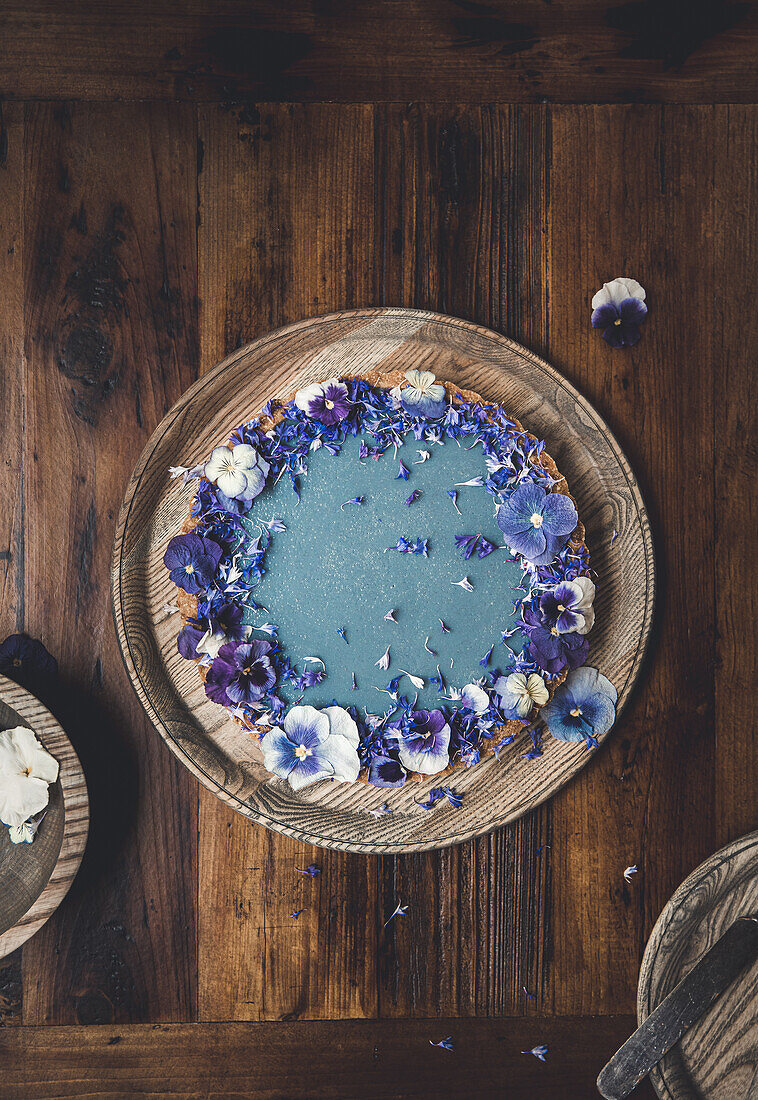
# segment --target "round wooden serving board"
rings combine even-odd
[[[0,730],[21,726],[29,727],[59,764],[59,780],[50,787],[47,812],[32,843],[15,845],[11,843],[6,826],[0,827],[0,959],[18,948],[39,929],[57,908],[65,896],[79,868],[88,834],[89,808],[86,784],[79,760],[65,732],[50,712],[30,693],[7,678],[0,676]]]
[[[654,928],[643,957],[638,990],[638,1017],[641,1024],[739,916],[758,913],[758,832],[754,832],[725,847],[697,868],[681,885],[665,907]],[[668,1100],[734,1100],[758,1097],[758,960],[730,986],[649,1075],[659,1096]]]
[[[546,443],[577,501],[598,579],[597,618],[590,639],[589,662],[608,676],[618,688],[620,712],[638,675],[650,629],[654,594],[654,562],[649,523],[637,483],[624,455],[600,416],[552,367],[524,348],[490,330],[446,316],[414,310],[376,308],[342,313],[301,322],[270,334],[231,355],[192,386],[158,426],[133,473],[119,517],[113,559],[113,598],[116,627],[126,667],[139,698],[167,744],[201,781],[237,810],[272,829],[321,846],[364,852],[418,851],[457,843],[512,821],[557,791],[593,755],[583,747],[545,739],[544,755],[536,761],[524,760],[525,745],[519,739],[499,756],[455,772],[450,781],[464,796],[462,809],[440,804],[429,812],[416,805],[436,780],[388,791],[363,785],[322,782],[297,793],[264,771],[258,746],[216,705],[206,699],[195,665],[180,658],[175,647],[180,617],[163,608],[176,597],[162,560],[166,545],[184,520],[195,488],[170,481],[168,467],[199,463],[243,421],[256,415],[269,397],[288,397],[298,386],[336,375],[418,367],[501,404]],[[386,799],[394,813],[372,817]]]

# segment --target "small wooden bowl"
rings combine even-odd
[[[30,693],[7,678],[0,676],[0,730],[23,725],[33,730],[40,741],[59,763],[59,780],[50,787],[48,809],[33,843],[13,845],[5,826],[0,827],[0,958],[15,950],[39,929],[63,900],[79,867],[87,839],[89,807],[86,785],[79,760],[65,732],[50,712]]]

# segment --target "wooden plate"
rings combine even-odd
[[[723,848],[694,871],[677,890],[664,909],[653,930],[643,958],[638,989],[638,1017],[641,1024],[737,917],[758,912],[758,832],[754,832]],[[758,1096],[758,961],[727,990],[649,1075],[659,1096],[668,1100],[733,1100]]]
[[[50,787],[48,809],[32,844],[12,845],[6,827],[0,827],[0,959],[19,947],[42,926],[63,900],[79,867],[86,842],[89,816],[87,790],[80,763],[66,734],[51,713],[30,693],[5,677],[0,676],[0,730],[22,725],[31,728],[45,747],[59,762],[59,780]]]
[[[435,781],[388,792],[371,787],[322,782],[297,793],[263,771],[258,747],[217,706],[206,700],[195,666],[176,654],[177,616],[163,609],[176,596],[161,561],[166,544],[186,515],[194,489],[169,481],[169,465],[193,466],[271,396],[288,396],[301,384],[342,373],[416,367],[432,368],[438,376],[502,403],[534,433],[544,438],[577,500],[599,582],[596,624],[591,635],[590,662],[614,681],[622,710],[640,668],[651,625],[654,589],[653,550],[648,520],[638,487],[625,456],[600,416],[555,370],[532,353],[500,335],[467,322],[427,312],[389,308],[352,311],[304,321],[272,333],[231,355],[187,391],[154,432],[131,478],[119,518],[113,558],[113,599],[116,628],[128,674],[152,721],[173,752],[207,786],[236,809],[268,827],[317,845],[364,852],[414,851],[454,844],[512,821],[555,792],[592,757],[586,748],[546,739],[544,755],[536,762],[523,759],[524,745],[518,741],[499,757],[455,773],[454,786],[465,795],[462,809],[441,805],[431,813],[415,804]],[[395,812],[375,819],[370,813],[388,799]]]

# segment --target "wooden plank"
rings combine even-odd
[[[85,1100],[164,1096],[264,1100],[285,1096],[290,1100],[340,1100],[359,1096],[368,1100],[423,1100],[427,1098],[479,1100],[574,1100],[595,1095],[594,1082],[599,1069],[635,1026],[633,1016],[608,1017],[489,1020],[344,1021],[246,1024],[242,1023],[111,1027],[13,1028],[0,1033],[0,1057],[4,1065],[4,1084],[16,1100],[74,1097]],[[544,1064],[527,1052],[541,1042],[549,1046]],[[429,1046],[447,1036],[453,1036],[454,1052]],[[644,1100],[655,1096],[647,1081],[634,1094]]]
[[[713,512],[713,362],[710,337],[714,285],[726,296],[743,269],[723,263],[715,269],[711,258],[714,114],[711,108],[565,107],[552,109],[553,169],[551,181],[550,340],[552,358],[610,421],[641,480],[653,524],[659,574],[658,633],[645,674],[615,733],[594,764],[554,800],[552,861],[553,1007],[559,1013],[633,1010],[638,962],[646,937],[664,902],[685,875],[715,848],[713,676],[715,614]],[[590,326],[590,298],[605,280],[621,275],[637,277],[647,290],[650,313],[636,348],[613,351]],[[627,885],[622,871],[634,863],[640,871]]]
[[[53,706],[80,756],[88,782],[92,813],[89,845],[81,871],[65,903],[46,927],[24,948],[24,1012],[26,1023],[193,1019],[195,1010],[196,789],[193,780],[166,753],[149,727],[124,674],[111,625],[109,578],[113,529],[125,482],[152,428],[193,377],[197,363],[195,237],[195,115],[192,107],[147,106],[117,107],[42,105],[27,110],[24,140],[26,153],[25,246],[26,339],[24,504],[26,517],[25,628],[33,635],[42,635],[61,665],[61,686]]]
[[[4,412],[0,446],[3,452],[0,467],[0,495],[4,503],[0,513],[0,633],[3,638],[17,631],[23,622],[24,534],[23,501],[21,490],[23,471],[24,410],[22,380],[24,368],[23,203],[24,193],[23,164],[23,107],[19,104],[0,104],[0,280],[3,290],[3,307],[0,311],[0,406]]]
[[[543,240],[546,206],[548,116],[545,107],[426,108],[378,107],[376,139],[378,293],[382,301],[439,310],[492,326],[538,351],[546,345],[546,278]],[[382,934],[380,956],[380,1014],[390,1016],[526,1012],[545,983],[546,864],[535,855],[550,836],[550,809],[547,805],[514,826],[447,851],[381,860],[380,909],[386,918],[400,899],[410,907],[405,917],[392,922]]]
[[[203,369],[261,332],[300,317],[369,302],[372,297],[371,268],[363,262],[372,250],[373,116],[369,107],[262,106],[243,113],[203,107],[200,113],[201,176],[199,245]],[[213,891],[201,890],[199,916],[199,1018],[274,1019],[373,1016],[377,1008],[374,951],[376,919],[375,860],[334,852],[324,853],[249,824],[213,796],[202,795],[200,806],[200,882],[213,881]],[[314,862],[322,868],[321,878],[311,881],[294,870]],[[305,907],[299,919],[289,914]]]
[[[758,619],[758,592],[748,579],[754,558],[754,536],[758,525],[756,436],[755,365],[758,360],[758,328],[752,295],[741,273],[755,269],[758,234],[758,115],[754,109],[717,108],[714,114],[714,237],[715,269],[713,285],[716,301],[713,320],[715,535],[714,569],[716,598],[715,723],[718,750],[716,770],[716,820],[718,841],[721,845],[758,826],[755,791],[758,778],[758,733],[753,700],[758,662],[755,624]]]
[[[1,0],[3,50],[0,60],[0,95],[7,97],[114,99],[177,98],[237,103],[246,97],[281,100],[538,102],[643,101],[753,101],[758,87],[754,62],[758,28],[753,4],[700,4],[695,12],[675,3],[659,7],[616,0],[590,0],[554,8],[539,0],[489,0],[485,3],[386,0],[370,5],[326,5],[307,0],[279,5],[270,0],[241,4],[236,0],[156,0],[111,0],[96,5],[89,0],[72,0],[64,8],[53,0]]]

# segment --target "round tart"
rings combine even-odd
[[[543,725],[563,740],[592,742],[611,722],[615,691],[603,676],[586,666],[595,591],[582,524],[567,485],[543,445],[503,409],[420,370],[335,378],[306,386],[287,401],[272,400],[193,469],[173,467],[172,476],[199,483],[185,527],[167,545],[164,562],[178,588],[183,624],[177,643],[182,656],[197,663],[207,695],[258,739],[266,769],[296,789],[324,779],[393,787],[474,764],[509,743],[526,728],[531,738],[531,756],[539,756]],[[571,675],[580,677],[572,696]]]

